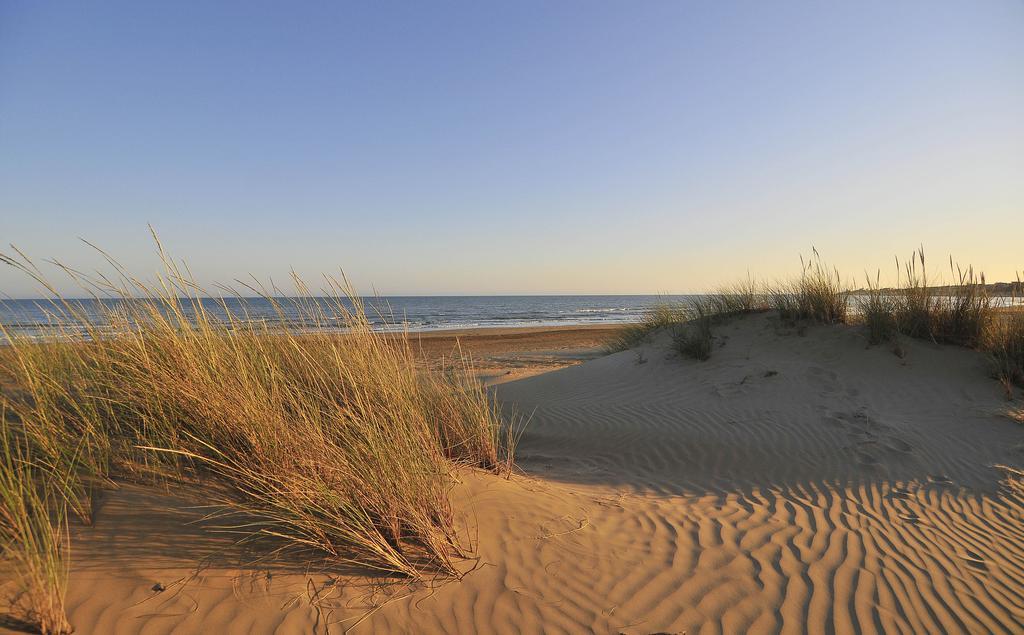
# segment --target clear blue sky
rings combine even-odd
[[[1017,0],[938,2],[470,2],[464,3],[0,2],[0,242],[87,268],[100,262],[76,242],[81,235],[109,249],[142,274],[155,269],[147,222],[205,283],[246,275],[283,277],[291,266],[306,277],[343,267],[362,289],[394,294],[672,292],[696,290],[752,272],[769,278],[794,272],[812,244],[852,277],[891,263],[923,242],[935,262],[951,254],[1003,280],[1024,267],[1024,3]],[[33,285],[2,267],[0,291],[16,296],[31,294]]]

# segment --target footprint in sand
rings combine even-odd
[[[846,422],[838,416],[831,415],[824,417],[825,424],[826,423],[835,427],[842,428],[846,428]]]
[[[867,453],[858,451],[857,454],[857,461],[863,465],[874,466],[878,465],[879,461],[873,456]]]
[[[890,498],[901,499],[908,499],[912,498],[912,494],[907,490],[900,488],[894,488],[886,495]]]
[[[953,481],[948,477],[944,475],[929,475],[928,478],[929,482],[940,485],[952,485]]]
[[[899,438],[894,437],[890,437],[885,444],[889,449],[900,453],[909,453],[913,450],[913,446]]]
[[[862,409],[857,411],[852,414],[852,423],[860,428],[870,430],[876,430],[885,427],[870,417],[867,411]]]
[[[839,378],[838,374],[825,368],[812,366],[807,369],[806,376],[810,382],[821,390],[823,394],[828,394],[838,392],[840,388]]]

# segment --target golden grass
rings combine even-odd
[[[606,344],[606,349],[610,352],[616,352],[629,349],[649,339],[651,334],[665,328],[673,327],[690,319],[690,313],[684,304],[665,301],[658,303],[645,313],[640,323],[624,325]]]
[[[712,352],[712,326],[722,318],[773,309],[787,322],[806,321],[827,324],[855,322],[864,325],[870,345],[892,341],[899,335],[983,350],[990,357],[996,375],[1012,397],[1014,385],[1024,386],[1024,310],[1014,298],[1012,309],[997,310],[987,292],[984,275],[949,261],[953,284],[938,288],[930,286],[924,249],[920,247],[903,263],[896,261],[898,282],[895,289],[882,289],[878,272],[874,280],[867,276],[865,289],[853,293],[843,282],[838,270],[825,264],[816,249],[809,260],[801,259],[801,274],[796,279],[771,286],[759,284],[751,278],[681,303],[671,304],[662,303],[652,309],[639,324],[625,326],[609,347],[612,351],[627,349],[649,338],[650,334],[662,328],[673,332],[673,348],[682,355],[706,360]],[[903,348],[896,342],[894,352],[902,356]]]
[[[898,332],[911,337],[971,347],[980,346],[991,323],[993,313],[990,299],[985,289],[984,274],[976,275],[972,266],[964,269],[954,265],[950,257],[950,271],[955,281],[941,293],[929,286],[925,254],[921,247],[902,266],[904,276],[894,293],[887,298],[886,305]],[[897,272],[901,268],[897,261]]]
[[[953,283],[938,289],[929,286],[924,249],[919,249],[901,266],[897,260],[897,271],[904,273],[896,289],[884,290],[870,280],[859,301],[860,318],[867,328],[869,343],[875,344],[890,340],[898,334],[940,343],[954,344],[984,351],[991,358],[995,376],[1003,383],[1008,396],[1012,396],[1014,384],[1024,386],[1024,312],[1013,297],[1010,309],[997,310],[987,292],[983,274],[975,274],[973,267],[962,268],[949,260]]]
[[[67,633],[71,630],[66,618],[64,604],[68,575],[68,539],[66,505],[60,480],[67,475],[56,474],[44,468],[33,460],[28,439],[9,424],[6,410],[0,409],[0,561],[17,587],[12,602],[14,609],[11,619],[17,625],[46,634]]]
[[[957,265],[955,274],[956,278],[949,293],[943,295],[937,303],[932,324],[933,339],[939,342],[951,343],[972,348],[981,346],[992,324],[993,313],[991,300],[985,288],[985,279],[983,274],[975,275],[973,267],[962,270]],[[951,274],[954,265],[950,258]]]
[[[231,494],[220,501],[222,522],[243,540],[269,539],[269,549],[310,549],[352,566],[407,576],[455,572],[455,561],[470,546],[459,543],[448,496],[456,466],[472,466],[494,471],[510,470],[514,434],[502,424],[496,405],[460,359],[437,371],[417,365],[407,334],[383,336],[373,331],[358,298],[343,279],[326,278],[322,299],[281,300],[278,289],[249,288],[275,305],[280,325],[253,321],[223,300],[219,306],[228,319],[217,319],[201,301],[208,293],[159,248],[166,269],[152,285],[132,276],[110,258],[118,280],[87,278],[65,267],[88,294],[116,298],[94,316],[73,301],[59,299],[53,328],[45,342],[31,341],[0,326],[10,345],[0,355],[0,370],[14,387],[4,398],[42,462],[55,466],[76,465],[65,486],[73,513],[88,523],[91,492],[110,478],[159,470],[181,477],[214,481]],[[31,261],[20,255],[4,259],[53,290]],[[312,294],[296,277],[294,294],[303,299]]]
[[[702,361],[708,360],[711,356],[713,340],[712,326],[714,302],[696,300],[692,303],[693,317],[688,323],[675,327],[672,338],[674,349],[682,355]]]
[[[881,290],[879,282],[880,274],[876,272],[876,278],[874,282],[866,275],[867,287],[857,299],[859,316],[867,331],[868,339],[870,344],[880,344],[892,340],[898,331],[895,313],[895,300],[892,295]]]
[[[1010,309],[995,312],[984,338],[984,347],[991,359],[995,374],[1005,388],[1008,397],[1012,397],[1014,384],[1024,388],[1024,307],[1017,302],[1018,298],[1014,297]]]
[[[984,352],[991,358],[995,376],[1004,384],[1008,396],[1013,396],[1013,385],[1024,386],[1024,309],[1014,297],[1008,310],[996,310],[987,291],[984,274],[976,273],[972,267],[961,267],[948,259],[952,284],[937,288],[930,286],[924,249],[919,247],[902,265],[897,258],[898,283],[896,289],[882,289],[879,282],[880,272],[873,280],[866,275],[866,288],[854,294],[842,284],[838,270],[825,266],[816,250],[811,261],[802,260],[801,276],[794,281],[770,288],[763,295],[756,292],[757,286],[748,280],[735,286],[739,291],[731,295],[750,298],[740,302],[721,293],[710,296],[690,313],[699,317],[740,313],[768,303],[783,319],[788,321],[807,320],[822,323],[856,322],[864,325],[870,345],[893,341],[898,335],[973,348]],[[676,339],[676,348],[693,356],[703,355],[703,350],[691,332]],[[851,313],[847,307],[852,294],[857,311]]]
[[[905,279],[898,281],[897,290],[892,307],[894,318],[898,332],[914,338],[932,338],[932,316],[935,310],[935,300],[933,292],[929,287],[924,250],[921,248],[913,253],[903,265]],[[897,258],[897,273],[901,267]]]
[[[641,323],[624,325],[606,346],[610,353],[628,349],[648,339],[652,333],[662,330],[672,331],[673,348],[682,355],[706,361],[711,355],[713,337],[712,325],[722,319],[738,315],[769,310],[768,292],[765,287],[748,276],[747,280],[735,284],[722,286],[711,293],[690,297],[683,301],[658,303],[645,313]]]
[[[791,282],[775,286],[768,293],[771,306],[777,311],[784,320],[791,321],[805,320],[825,324],[844,323],[848,316],[848,290],[841,280],[838,270],[825,264],[816,249],[812,249],[814,257],[805,261],[801,255],[801,275]]]
[[[695,298],[691,313],[698,315],[707,315],[714,320],[726,317],[766,311],[771,308],[769,291],[764,284],[757,281],[748,275],[747,279],[733,284],[719,286],[715,291],[702,297]]]

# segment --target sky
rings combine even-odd
[[[1024,4],[1019,0],[812,2],[264,2],[0,2],[0,246],[12,243],[38,260],[55,258],[85,270],[102,267],[102,259],[79,239],[99,244],[144,278],[158,269],[147,223],[204,285],[248,277],[283,280],[291,269],[310,280],[342,268],[361,291],[386,294],[693,293],[748,275],[772,280],[795,274],[813,246],[854,283],[880,269],[883,281],[895,278],[895,260],[923,244],[936,275],[948,274],[948,257],[985,271],[989,281],[1013,279],[1024,267]],[[0,267],[0,294],[32,298],[39,287],[8,267]]]

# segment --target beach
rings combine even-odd
[[[1024,2],[660,2],[262,3],[94,3],[80,9],[23,1],[0,8],[0,635],[391,635],[864,635],[1024,634],[1024,138]]]
[[[475,374],[489,386],[578,364],[607,353],[607,342],[620,327],[604,325],[569,325],[558,326],[506,328],[455,329],[412,333],[408,337],[415,353],[427,363],[436,365],[444,360],[464,355],[471,358]]]
[[[1024,628],[1024,498],[1020,478],[998,466],[1020,464],[1024,453],[1024,430],[976,351],[908,340],[901,358],[885,346],[867,347],[860,328],[842,325],[793,328],[771,313],[733,319],[717,329],[714,354],[706,363],[671,354],[666,332],[634,348],[613,354],[600,353],[600,330],[573,328],[446,333],[418,339],[426,358],[434,358],[460,341],[490,373],[512,370],[526,374],[493,387],[502,407],[528,416],[511,479],[462,468],[451,496],[469,557],[459,562],[460,576],[409,580],[380,576],[320,559],[282,559],[235,544],[229,536],[210,530],[202,487],[124,485],[101,496],[93,527],[76,527],[67,604],[69,619],[81,633],[537,632],[596,633],[952,632],[1014,633]]]

